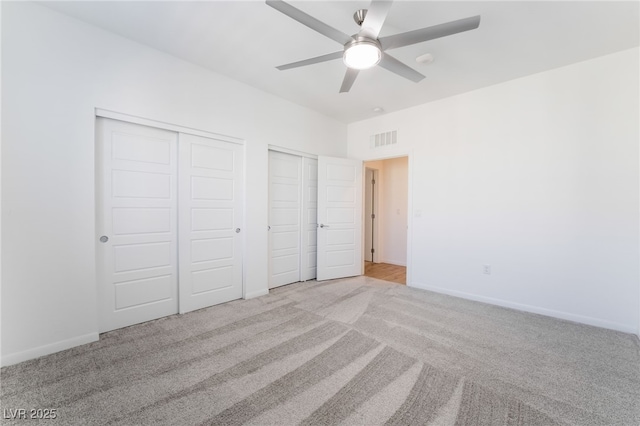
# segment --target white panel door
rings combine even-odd
[[[362,238],[362,162],[348,159],[319,156],[318,161],[318,233],[317,280],[325,280],[360,275],[363,267]]]
[[[301,280],[306,281],[316,278],[317,252],[317,229],[318,173],[318,160],[305,157],[303,159],[303,201],[302,206],[303,212],[302,229],[301,262]]]
[[[269,151],[269,288],[273,288],[301,280],[300,266],[301,246],[301,212],[302,157],[274,151]]]
[[[177,313],[178,309],[177,272],[177,133],[109,119],[97,118],[98,185],[97,206],[97,256],[99,307],[99,331],[103,332]]]
[[[179,252],[180,278],[180,314],[242,297],[242,262],[243,174],[243,147],[238,144],[180,133],[179,150]]]

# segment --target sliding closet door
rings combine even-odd
[[[180,285],[180,312],[183,313],[236,299],[242,298],[242,258],[243,178],[243,146],[233,143],[180,133],[179,148],[179,233]]]
[[[302,193],[301,189],[302,181],[302,157],[273,151],[269,151],[269,261],[269,289],[295,282],[300,281],[301,225]]]
[[[303,221],[302,219],[303,226],[301,252],[301,280],[306,281],[316,278],[317,252],[317,212],[318,190],[318,163],[317,159],[303,157],[303,201],[302,205]]]
[[[108,119],[98,118],[97,123],[97,157],[96,166],[98,170],[97,217],[97,259],[99,306],[99,331],[103,332],[177,313],[178,309],[177,272],[177,133]]]

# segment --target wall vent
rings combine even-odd
[[[370,148],[378,148],[384,146],[390,145],[397,144],[397,131],[388,131],[390,132],[381,133],[370,136]]]

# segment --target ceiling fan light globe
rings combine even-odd
[[[346,66],[353,69],[361,70],[370,68],[376,65],[380,62],[382,55],[380,48],[376,44],[365,42],[356,42],[346,48],[343,55],[343,60]]]

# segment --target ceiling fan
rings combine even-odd
[[[337,59],[342,57],[347,69],[341,88],[340,93],[349,92],[360,70],[369,68],[378,65],[396,74],[415,82],[422,80],[425,76],[399,61],[385,51],[443,37],[478,28],[480,21],[480,15],[433,26],[379,38],[378,36],[393,1],[373,0],[369,9],[361,9],[355,12],[354,19],[361,29],[357,34],[350,36],[326,24],[281,0],[267,0],[266,4],[295,20],[329,38],[343,45],[343,50],[300,61],[278,66],[278,70],[285,70]]]

